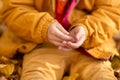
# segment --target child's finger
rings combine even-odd
[[[79,41],[78,41],[74,43],[69,41],[69,42],[66,43],[72,48],[79,48],[83,43],[85,39],[85,37],[83,36],[81,36]]]

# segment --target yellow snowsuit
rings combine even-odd
[[[83,45],[81,46],[83,47],[87,50],[90,55],[94,57],[94,58],[84,55],[85,54],[74,50],[68,52],[60,51],[54,46],[48,43],[47,36],[47,28],[48,30],[50,24],[55,20],[55,14],[54,16],[55,8],[55,0],[4,0],[4,5],[1,13],[2,17],[2,21],[6,24],[8,28],[3,34],[0,39],[0,55],[4,55],[10,57],[11,57],[17,52],[15,51],[22,53],[27,53],[29,54],[25,54],[24,58],[23,67],[23,72],[21,80],[61,80],[64,73],[65,72],[69,69],[70,69],[70,75],[77,74],[78,74],[77,80],[116,80],[113,74],[113,70],[111,69],[110,64],[108,61],[101,61],[96,59],[109,59],[112,55],[117,54],[118,54],[116,49],[115,48],[113,41],[111,40],[113,35],[119,31],[120,25],[120,19],[119,21],[120,13],[120,1],[118,0],[80,0],[76,7],[75,8],[70,15],[69,20],[72,25],[73,26],[80,25],[85,29],[86,33],[86,39]]]

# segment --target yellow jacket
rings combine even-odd
[[[14,48],[13,48],[10,50],[14,52],[16,50],[20,52],[26,53],[30,51],[36,47],[36,45],[43,43],[47,41],[47,30],[49,26],[55,19],[54,20],[55,14],[54,16],[55,6],[55,0],[9,0],[4,0],[4,5],[1,13],[3,21],[7,26],[9,30],[7,30],[5,32],[3,36],[2,38],[1,36],[0,49],[5,50],[3,48],[3,44],[6,43],[7,40],[9,41],[6,45],[10,46],[10,45],[14,44]],[[117,51],[112,41],[111,40],[113,35],[119,30],[120,26],[120,0],[80,0],[76,7],[72,12],[69,18],[70,23],[74,26],[76,25],[80,25],[85,28],[86,34],[86,39],[83,45],[82,45],[89,53],[91,55],[96,58],[108,58],[113,54],[117,54]],[[0,50],[0,54],[2,54],[6,53],[4,51],[4,53]],[[5,51],[8,51],[7,55],[9,55],[8,53],[11,51],[7,50]],[[10,34],[12,32],[8,31],[10,30],[14,33]],[[6,39],[6,37],[10,37],[8,38]],[[10,35],[12,36],[7,36]]]

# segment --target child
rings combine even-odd
[[[9,36],[10,41],[11,45],[15,45],[8,55],[12,53],[14,54],[17,52],[26,54],[24,55],[23,68],[21,80],[62,80],[64,73],[68,73],[70,77],[76,74],[77,74],[76,80],[117,80],[115,76],[114,75],[110,62],[108,60],[112,55],[118,54],[116,49],[114,48],[114,44],[112,40],[111,40],[113,35],[119,31],[120,25],[119,16],[120,18],[120,1],[118,0],[106,0],[108,1],[102,0],[50,0],[44,1],[46,0],[5,0],[3,7],[2,13],[2,17],[3,21],[7,26],[10,31],[12,31],[12,36]],[[2,49],[6,49],[4,45]],[[10,35],[9,31],[7,35]],[[0,53],[3,54],[4,56],[4,53]],[[6,38],[5,36],[4,39]]]

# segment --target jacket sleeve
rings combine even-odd
[[[26,40],[31,41],[37,43],[41,43],[46,40],[47,40],[46,34],[47,32],[47,30],[50,24],[54,19],[53,18],[49,13],[45,12],[39,12],[35,7],[34,0],[4,0],[4,4],[2,12],[2,17],[3,21],[12,32],[14,32],[14,34]]]
[[[105,42],[109,39],[113,37],[112,36],[120,29],[120,1],[118,0],[95,0],[93,5],[93,2],[92,4],[89,2],[93,0],[83,0],[87,2],[84,2],[85,6],[88,7],[85,11],[89,12],[89,13],[78,19],[73,22],[73,26],[79,25],[83,27],[84,27],[84,28],[86,32],[86,39],[83,45],[83,47],[87,48],[91,48],[99,45]]]

